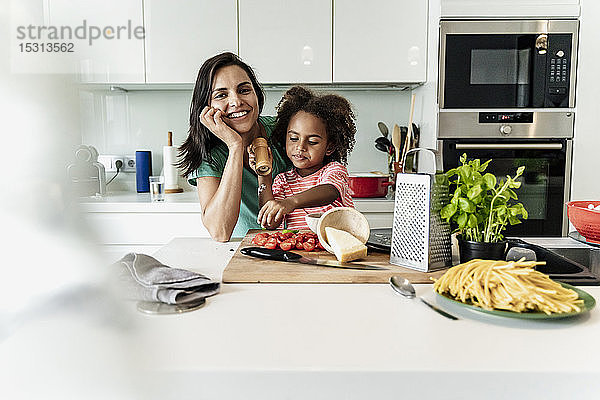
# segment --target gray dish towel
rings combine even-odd
[[[168,267],[152,257],[144,254],[129,253],[113,265],[118,271],[118,287],[126,299],[161,302],[168,304],[181,304],[186,303],[217,294],[220,288],[220,282],[214,281],[201,274],[181,269]]]

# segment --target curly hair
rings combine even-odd
[[[273,141],[285,150],[285,145],[289,121],[298,111],[303,111],[321,119],[326,125],[328,144],[334,149],[333,153],[325,157],[324,163],[336,161],[346,165],[348,157],[354,147],[356,130],[354,113],[351,104],[344,98],[338,95],[330,94],[316,94],[310,90],[300,86],[294,86],[285,93],[276,108],[277,112],[276,123],[273,133]]]
[[[236,55],[230,52],[225,52],[216,55],[206,60],[199,69],[190,107],[190,126],[187,139],[179,148],[180,161],[176,164],[181,170],[184,177],[196,170],[204,162],[213,162],[209,151],[221,141],[201,123],[200,116],[202,109],[210,104],[210,95],[215,74],[221,68],[233,65],[239,66],[247,73],[258,99],[259,115],[262,111],[265,100],[264,92],[251,67],[244,62]]]

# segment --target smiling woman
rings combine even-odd
[[[180,148],[180,165],[191,184],[197,186],[199,200],[202,210],[202,221],[213,239],[224,242],[232,237],[243,237],[249,229],[260,228],[257,222],[258,206],[258,183],[255,173],[250,167],[246,149],[256,137],[265,137],[269,142],[275,122],[273,117],[260,116],[264,102],[264,93],[251,68],[232,53],[221,53],[205,61],[199,71],[191,103],[189,136]],[[277,145],[272,147],[273,159],[273,170],[275,174],[286,170],[288,161],[282,156],[283,152]]]

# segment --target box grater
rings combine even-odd
[[[451,266],[451,250],[450,227],[448,223],[439,216],[440,209],[449,202],[449,193],[448,180],[444,174],[437,170],[437,159],[439,155],[437,151],[423,148],[416,148],[408,151],[405,155],[402,165],[406,165],[406,157],[410,154],[416,155],[419,151],[431,153],[433,161],[433,173],[405,173],[404,168],[402,173],[397,173],[390,259],[391,264],[426,272]]]

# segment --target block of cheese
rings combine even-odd
[[[334,251],[336,258],[341,262],[346,262],[365,257],[367,256],[367,247],[358,239],[348,232],[330,227],[326,227],[325,230],[328,243]]]

